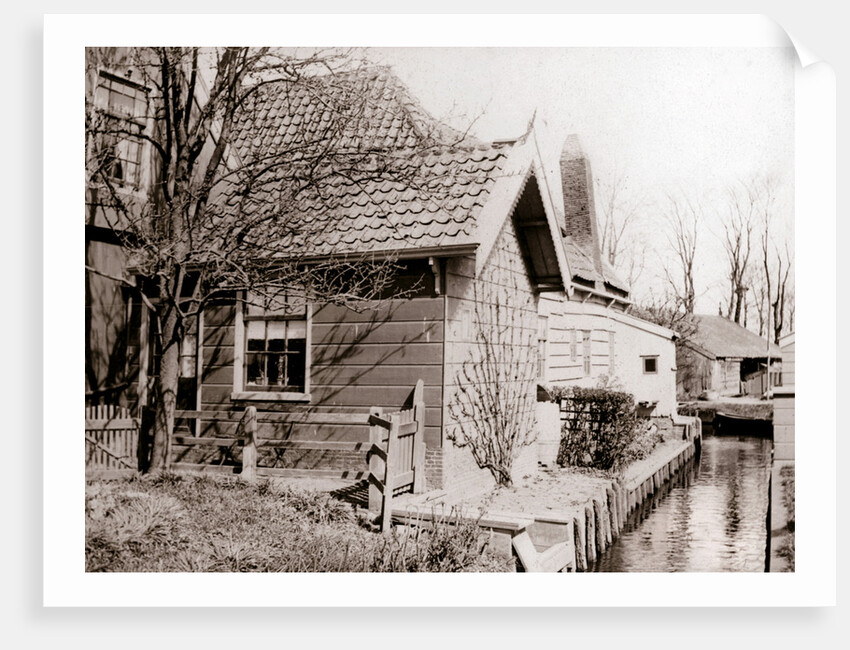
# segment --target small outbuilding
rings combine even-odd
[[[743,394],[761,396],[780,381],[782,365],[782,352],[780,347],[721,315],[694,315],[695,333],[680,347],[677,364],[680,369],[678,377],[678,391],[680,396],[687,399],[697,397],[706,391],[722,395],[739,395]]]

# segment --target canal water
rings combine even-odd
[[[590,570],[599,572],[761,572],[765,570],[766,524],[772,441],[761,437],[704,435],[700,459],[690,463],[631,515],[620,536]]]

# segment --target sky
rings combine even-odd
[[[669,256],[662,206],[668,192],[684,191],[699,198],[707,208],[698,240],[696,267],[698,312],[716,313],[724,288],[719,208],[713,207],[729,186],[766,174],[779,180],[778,215],[782,234],[793,240],[794,102],[795,52],[790,48],[625,48],[600,47],[588,48],[431,48],[373,48],[367,54],[374,61],[390,65],[432,115],[462,129],[471,125],[472,134],[486,141],[522,136],[535,112],[537,131],[555,156],[567,134],[577,133],[590,160],[594,175],[605,182],[624,176],[629,195],[643,197],[646,205],[638,237],[645,239],[652,254],[633,292],[638,297],[663,291],[662,268]]]

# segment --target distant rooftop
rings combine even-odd
[[[716,357],[727,358],[739,357],[744,358],[762,358],[767,356],[768,340],[759,336],[747,329],[720,315],[693,315],[697,322],[698,327],[693,339],[697,345]],[[770,356],[781,357],[781,349],[776,344],[770,343]]]

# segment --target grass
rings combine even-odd
[[[372,531],[370,522],[351,506],[322,492],[301,490],[262,482],[252,486],[234,477],[164,473],[121,480],[88,482],[86,492],[86,570],[118,572],[317,572],[506,571],[514,569],[511,560],[493,555],[483,532],[472,522],[456,526],[440,523],[431,531],[405,529],[382,535]]]

